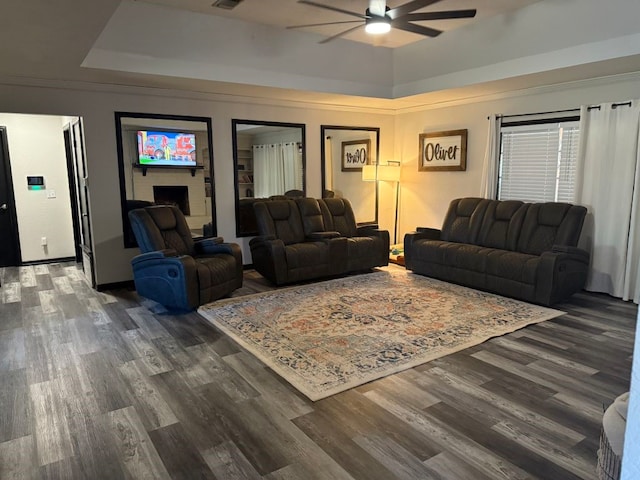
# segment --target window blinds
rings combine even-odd
[[[566,122],[501,127],[501,143],[498,191],[498,198],[502,200],[512,199],[533,202],[557,201],[562,202],[573,202],[576,177],[576,168],[579,140],[579,122]]]

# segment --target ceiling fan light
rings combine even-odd
[[[384,19],[373,19],[366,22],[365,31],[370,34],[381,34],[388,33],[391,29],[391,24]]]

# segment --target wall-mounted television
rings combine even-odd
[[[150,131],[145,130],[137,132],[138,164],[145,167],[161,166],[184,167],[196,167],[196,149],[195,134],[191,133],[168,131]]]

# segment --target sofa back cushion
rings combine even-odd
[[[319,200],[324,217],[324,225],[328,231],[337,231],[342,235],[348,237],[354,237],[357,233],[357,227],[354,213],[350,202],[344,198],[324,198]]]
[[[531,204],[527,210],[518,242],[517,251],[528,254],[539,255],[543,252],[551,250],[553,245],[576,246],[578,242],[586,213],[586,208],[565,203],[550,203],[541,203]]]
[[[491,200],[487,206],[484,215],[476,244],[484,247],[515,251],[516,249],[524,218],[529,205],[521,201],[511,200],[503,201]]]
[[[129,218],[140,249],[142,253],[167,249],[172,249],[181,255],[194,255],[194,245],[191,233],[183,214],[176,206],[164,205],[156,205],[130,211]]]
[[[305,197],[303,198],[296,198],[295,201],[298,207],[302,221],[304,234],[307,235],[316,232],[328,231],[325,227],[324,219],[318,200],[313,198]]]
[[[461,243],[475,243],[482,223],[484,213],[490,201],[485,199],[468,197],[468,198],[455,199],[451,202],[443,223],[441,238],[445,241]]]
[[[295,202],[292,200],[275,200],[266,202],[258,202],[254,204],[259,234],[262,236],[273,236],[283,241],[286,246],[295,243],[303,242],[305,238],[301,217]]]

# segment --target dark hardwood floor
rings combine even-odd
[[[637,306],[602,295],[581,294],[556,307],[568,314],[314,403],[309,401],[271,371],[195,314],[173,316],[160,313],[158,306],[125,289],[101,294],[88,287],[74,264],[49,264],[0,270],[0,478],[127,479],[360,479],[364,480],[419,479],[489,480],[539,479],[562,480],[595,478],[595,466],[602,412],[618,395],[628,390]],[[271,288],[257,273],[249,271],[239,296]]]

